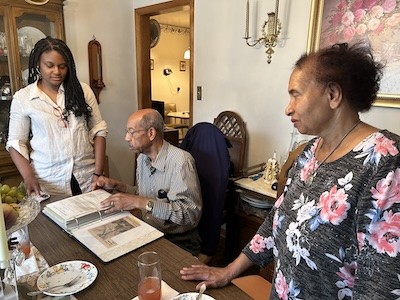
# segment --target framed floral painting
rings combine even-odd
[[[376,106],[395,107],[400,108],[400,0],[312,0],[311,15],[308,38],[307,51],[310,52],[337,43],[342,43],[346,42],[350,44],[361,41],[370,45],[376,59],[385,65],[385,67],[378,98],[374,105]]]

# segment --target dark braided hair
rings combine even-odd
[[[375,61],[370,48],[364,43],[360,42],[350,46],[346,43],[340,44],[336,44],[331,47],[325,48],[313,53],[303,55],[296,63],[294,67],[302,68],[312,66],[310,69],[315,79],[319,82],[323,84],[330,82],[335,82],[340,85],[344,96],[352,108],[359,112],[366,111],[370,109],[378,93],[382,76],[383,65]]]
[[[77,117],[84,116],[86,121],[88,122],[91,116],[91,107],[86,103],[82,87],[77,77],[75,64],[72,53],[64,41],[57,39],[48,36],[48,37],[42,39],[37,42],[30,54],[29,61],[29,69],[28,84],[35,82],[40,76],[39,67],[40,58],[42,54],[53,50],[58,52],[65,59],[68,69],[64,83],[63,81],[65,92],[65,107],[67,114],[72,113]]]

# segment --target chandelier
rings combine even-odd
[[[264,22],[261,32],[263,36],[258,39],[254,39],[249,36],[249,0],[247,0],[246,7],[246,24],[245,35],[243,38],[248,46],[253,47],[259,44],[264,45],[266,49],[267,59],[268,64],[272,63],[271,62],[272,54],[275,52],[273,48],[277,46],[278,41],[278,37],[280,33],[282,28],[282,24],[278,18],[279,0],[276,0],[275,5],[275,12],[268,13],[268,20]]]
[[[36,1],[30,0],[25,0],[25,2],[29,3],[27,4],[38,5],[43,5],[49,2],[49,0]]]

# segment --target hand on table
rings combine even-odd
[[[231,280],[228,269],[224,268],[211,267],[206,265],[193,265],[190,267],[184,267],[180,272],[182,280],[203,280],[195,287],[198,291],[203,283],[208,287],[214,287],[212,288],[221,287],[227,285]]]

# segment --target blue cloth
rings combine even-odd
[[[217,251],[220,235],[220,230],[222,223],[226,192],[229,177],[230,159],[228,148],[230,144],[221,131],[215,125],[205,122],[201,122],[192,127],[187,133],[180,147],[190,153],[194,158],[200,182],[203,204],[202,216],[199,225],[199,232],[202,239],[202,253],[208,255],[213,255]]]

